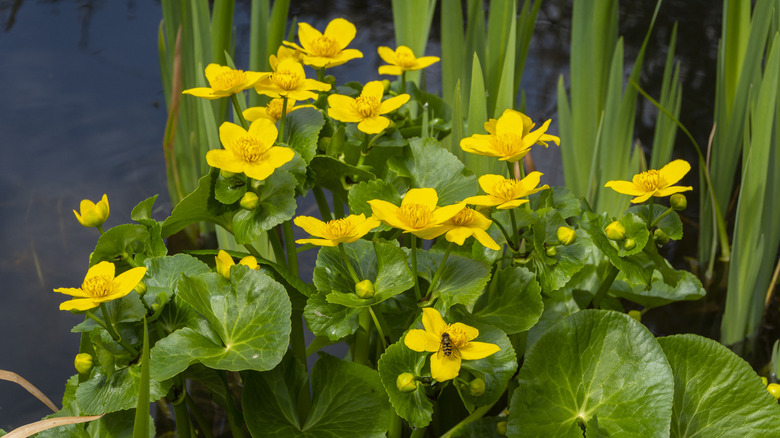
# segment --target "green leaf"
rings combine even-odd
[[[428,354],[415,352],[407,347],[401,341],[389,346],[378,362],[378,370],[384,387],[397,414],[415,428],[425,427],[430,423],[433,413],[433,405],[426,395],[424,386],[418,383],[417,388],[410,392],[402,392],[398,389],[396,381],[399,375],[403,373],[410,373],[416,376],[421,376]]]
[[[473,316],[477,321],[494,326],[509,334],[525,331],[531,328],[539,319],[543,311],[541,289],[533,273],[524,268],[514,267],[508,267],[497,272],[497,278],[492,280],[487,289],[474,306]]]
[[[511,402],[507,436],[511,437],[528,436],[573,437],[591,436],[592,430],[582,431],[581,424],[592,428],[593,420],[597,418],[599,436],[622,437],[653,436],[668,436],[674,389],[672,372],[661,348],[652,335],[643,325],[622,313],[599,310],[583,310],[561,321],[545,333],[527,353],[518,377],[519,388],[514,392]]]
[[[706,295],[706,291],[696,276],[686,270],[674,271],[674,276],[665,276],[658,270],[653,270],[650,288],[643,284],[630,284],[624,281],[616,280],[609,292],[614,296],[627,299],[648,308],[659,307],[677,301],[687,301],[698,300]]]
[[[144,318],[143,325],[143,339],[140,362],[141,372],[140,379],[138,385],[138,393],[134,418],[133,428],[133,438],[147,438],[153,435],[149,435],[150,417],[149,413],[150,393],[149,349],[149,340],[147,322]]]
[[[146,291],[143,297],[144,301],[150,308],[156,304],[160,306],[164,305],[173,295],[176,284],[182,274],[188,276],[193,276],[212,271],[207,265],[196,258],[185,254],[177,254],[173,256],[151,258],[146,260],[147,274],[145,278]]]
[[[361,365],[321,353],[312,370],[311,380],[313,397],[309,417],[304,420],[298,418],[296,411],[297,397],[306,380],[305,369],[299,364],[290,364],[290,360],[283,361],[282,365],[267,373],[247,373],[242,401],[245,411],[253,414],[246,416],[246,424],[253,436],[329,438],[339,438],[349,436],[372,438],[384,437],[389,427],[392,413],[391,407],[376,371]]]
[[[571,245],[560,245],[557,235],[558,227],[568,226],[561,215],[555,210],[542,211],[536,212],[542,215],[541,219],[532,225],[534,250],[533,257],[534,267],[538,274],[542,290],[548,293],[559,289],[569,282],[572,277],[586,264],[592,243],[582,232]],[[547,247],[555,247],[557,253],[551,257],[545,253]]]
[[[316,176],[317,185],[335,192],[340,192],[350,185],[356,182],[371,180],[377,178],[369,169],[356,167],[332,157],[319,155],[313,158],[309,166],[310,169],[315,172]]]
[[[724,437],[739,436],[748,437],[776,437],[780,428],[780,406],[767,390],[749,364],[725,347],[714,341],[700,336],[688,334],[671,336],[658,339],[674,374],[674,404],[672,410],[671,437]]]
[[[319,293],[310,297],[307,301],[304,311],[303,316],[310,331],[317,336],[326,336],[332,341],[338,340],[355,332],[359,325],[359,315],[363,309],[359,308],[346,307],[338,304],[332,304],[327,302],[325,297],[326,293]]]
[[[135,408],[140,385],[142,381],[142,374],[141,365],[136,364],[114,371],[109,377],[98,367],[94,367],[89,380],[80,383],[76,391],[76,399],[81,415],[95,415]],[[149,382],[149,401],[155,401],[166,395],[171,385],[170,381],[152,378]],[[134,417],[130,415],[131,425]]]
[[[215,197],[221,204],[232,204],[239,201],[247,191],[248,187],[247,177],[243,174],[236,174],[228,178],[223,177],[221,173],[216,178],[214,190]]]
[[[532,195],[529,197],[531,209],[536,210],[545,207],[553,208],[558,211],[561,216],[565,219],[572,217],[577,216],[581,213],[581,202],[568,188],[554,185],[551,189],[542,191]]]
[[[187,368],[190,364],[199,362],[211,368],[234,371],[249,369],[263,371],[273,368],[281,359],[288,346],[290,331],[291,304],[283,287],[264,274],[241,265],[233,265],[231,269],[231,280],[227,281],[221,275],[214,273],[201,274],[194,277],[183,276],[177,287],[177,295],[206,318],[213,332],[199,328],[183,328],[156,343],[152,351],[152,376],[158,379],[166,379],[174,376]]]
[[[317,109],[311,108],[302,108],[287,114],[286,127],[288,134],[288,141],[290,148],[298,152],[305,161],[307,165],[316,154],[319,134],[325,123],[323,116]]]
[[[238,207],[225,205],[216,200],[213,195],[216,181],[219,175],[219,169],[212,168],[210,172],[199,179],[197,188],[178,203],[162,226],[162,237],[169,237],[193,223],[204,221],[220,225],[227,228],[231,218]]]
[[[409,148],[402,157],[393,157],[388,165],[398,175],[411,178],[413,188],[434,188],[438,195],[438,205],[443,206],[454,204],[477,193],[478,187],[476,179],[455,156],[446,150],[437,140],[430,138],[414,138],[409,141]]]
[[[490,266],[486,263],[455,255],[450,255],[447,259],[440,277],[432,291],[432,296],[438,296],[437,309],[446,310],[456,304],[462,304],[468,306],[478,299],[490,278]],[[444,254],[418,250],[417,253],[418,275],[430,283],[440,265]],[[411,252],[406,250],[409,254],[409,260],[411,265]]]
[[[588,233],[592,242],[609,260],[615,266],[627,277],[635,281],[650,284],[652,270],[648,261],[639,254],[635,257],[631,256],[642,250],[648,241],[649,233],[643,221],[637,216],[628,212],[620,221],[626,229],[626,236],[635,239],[636,245],[631,251],[626,251],[622,242],[617,243],[607,238],[604,230],[610,222],[605,214],[597,215],[588,212],[583,214],[582,219],[579,223],[580,227]]]
[[[105,303],[105,305],[112,321],[116,323],[124,323],[140,321],[146,314],[146,310],[137,292],[131,291],[127,296]],[[74,327],[71,331],[76,333],[83,332],[88,332],[103,328],[90,318],[86,318],[83,322]],[[95,313],[102,318],[102,312]],[[99,309],[93,309],[94,312]]]
[[[453,438],[500,438],[507,435],[498,431],[499,423],[503,423],[503,430],[506,430],[507,417],[485,417],[467,424],[458,429],[455,433],[450,436]]]
[[[338,304],[349,307],[367,307],[377,304],[409,289],[414,285],[404,251],[392,244],[358,240],[343,245],[348,258],[360,280],[368,279],[374,284],[375,294],[372,298],[362,299],[355,294],[355,283],[351,277],[338,248],[334,247],[322,247],[319,252],[314,271],[314,283],[318,290],[326,294],[326,299],[329,303]]]
[[[147,227],[137,224],[123,224],[111,228],[104,233],[99,237],[94,250],[90,257],[89,267],[93,266],[102,261],[114,262],[115,258],[130,256],[136,252],[140,251],[143,247],[150,239],[150,235]]]
[[[134,427],[133,418],[134,420],[135,410],[128,410],[110,413],[95,421],[89,423],[86,430],[90,437],[99,438],[128,438],[136,436],[138,429]],[[156,436],[154,421],[148,413],[144,412],[148,422],[145,426],[144,436]]]
[[[254,242],[265,232],[293,217],[297,206],[295,198],[295,191],[296,181],[291,173],[281,170],[277,170],[263,182],[257,193],[259,200],[258,207],[251,211],[242,209],[233,216],[233,229],[236,242],[241,244]]]
[[[683,236],[683,232],[682,223],[677,213],[673,211],[669,214],[661,219],[654,227],[660,229],[673,240],[680,240]],[[648,219],[649,213],[649,207],[645,205],[630,207],[627,211],[636,215],[648,224],[650,224],[660,216],[667,211],[668,208],[663,206],[657,205],[653,207],[653,216],[651,220]]]
[[[131,219],[136,222],[140,223],[144,225],[149,225],[151,221],[153,223],[157,223],[151,218],[151,214],[153,207],[154,203],[159,195],[154,195],[141,202],[134,207],[131,212]]]

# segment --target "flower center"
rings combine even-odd
[[[294,71],[285,69],[274,72],[271,77],[271,81],[280,88],[287,91],[294,90],[302,83],[305,78],[304,76]]]
[[[369,96],[358,96],[355,101],[355,109],[362,117],[367,118],[377,115],[378,110],[380,103],[375,97]]]
[[[273,99],[267,104],[266,108],[266,112],[268,116],[278,121],[282,115],[283,99]],[[291,105],[288,100],[288,113]]]
[[[514,179],[506,179],[498,183],[494,188],[493,193],[490,194],[495,197],[507,201],[517,198],[521,188],[521,182]]]
[[[463,226],[471,224],[476,218],[476,213],[473,209],[466,207],[451,219],[452,223],[458,226]]]
[[[107,276],[92,276],[94,277],[87,278],[82,285],[81,289],[88,295],[96,298],[108,296],[112,293],[112,289],[113,279]]]
[[[244,83],[246,80],[246,74],[241,70],[225,70],[217,74],[210,83],[211,88],[219,90],[229,90]]]
[[[350,222],[345,219],[347,218],[339,219],[328,221],[325,226],[325,231],[328,238],[333,239],[342,237],[350,235],[353,233],[353,228]]]
[[[312,42],[311,47],[313,54],[317,56],[326,57],[334,57],[340,50],[340,49],[336,41],[324,35],[317,38]]]
[[[634,184],[649,192],[654,191],[661,188],[665,185],[665,182],[658,170],[649,170],[639,174],[635,177]]]
[[[497,150],[502,156],[507,157],[517,154],[524,149],[524,145],[522,136],[516,133],[502,133],[497,135],[494,144]]]
[[[402,221],[413,228],[423,228],[431,222],[432,212],[427,206],[420,204],[408,204],[400,207],[398,215]]]
[[[246,162],[253,163],[260,160],[265,152],[268,148],[260,142],[257,138],[248,135],[237,138],[233,146],[233,152],[236,157]]]
[[[465,346],[469,342],[467,337],[465,333],[456,326],[449,324],[445,329],[443,333],[447,333],[452,344],[455,348],[459,348]]]
[[[412,54],[405,51],[398,53],[397,52],[395,60],[397,65],[402,67],[409,68],[414,67],[416,59]]]

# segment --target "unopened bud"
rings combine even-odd
[[[631,238],[627,238],[624,242],[624,248],[629,251],[635,248],[636,244],[635,240]]]
[[[360,282],[355,285],[355,291],[358,297],[365,299],[372,298],[375,294],[375,289],[373,283],[367,279]]]
[[[256,270],[260,269],[256,258],[255,257],[250,255],[243,258],[239,261],[239,264],[242,265],[249,267],[251,269]]]
[[[637,310],[632,310],[628,312],[628,315],[634,319],[639,322],[641,322],[641,312]]]
[[[231,178],[236,175],[234,172],[231,172],[223,169],[221,170],[220,171],[220,176],[223,178],[227,179]]]
[[[681,211],[687,208],[687,199],[685,195],[679,193],[675,193],[670,198],[670,203],[673,209],[677,211]]]
[[[413,374],[408,372],[400,374],[397,378],[396,383],[398,390],[404,393],[415,391],[417,387],[417,383]]]
[[[653,237],[656,243],[660,245],[666,244],[670,239],[670,238],[665,232],[660,229],[655,229],[653,233]]]
[[[470,382],[468,388],[469,394],[474,397],[478,397],[482,395],[485,391],[486,386],[484,380],[480,378],[476,378]]]
[[[142,281],[135,286],[134,290],[141,296],[142,296],[146,293],[147,289],[147,288],[144,282]]]
[[[248,210],[252,210],[256,209],[259,203],[259,199],[257,195],[253,192],[247,191],[243,196],[240,201],[240,205],[243,209]]]
[[[768,381],[767,377],[761,377],[762,382],[764,386],[767,386],[768,385]]]
[[[496,424],[496,432],[500,435],[505,436],[507,431],[507,422],[505,421],[501,421]]]
[[[767,389],[770,393],[775,399],[780,399],[780,385],[775,383],[770,383],[767,387]]]
[[[626,231],[624,226],[618,221],[614,221],[608,225],[605,229],[606,234],[609,239],[618,241],[625,239],[626,235]]]
[[[234,261],[232,257],[224,250],[220,250],[215,258],[215,270],[225,278],[229,280],[230,278],[230,266],[234,265]]]
[[[390,90],[391,83],[390,81],[385,79],[381,81],[383,86],[383,90],[384,94],[387,94]]]
[[[575,241],[577,235],[575,230],[568,227],[562,226],[557,229],[557,238],[561,244],[567,246],[571,244]]]
[[[91,355],[87,353],[80,353],[75,356],[74,365],[79,374],[85,374],[83,375],[89,374],[93,365],[93,359]]]
[[[545,252],[548,257],[555,257],[557,253],[557,250],[555,246],[549,246],[545,248]]]

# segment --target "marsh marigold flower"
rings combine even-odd
[[[486,195],[475,196],[467,198],[464,202],[480,206],[495,207],[498,209],[512,209],[524,203],[529,202],[528,199],[520,199],[550,187],[547,185],[537,187],[543,174],[535,170],[521,180],[509,179],[499,175],[488,174],[480,177],[478,181],[480,186]]]
[[[272,99],[266,106],[249,108],[243,111],[244,118],[248,121],[253,121],[261,118],[270,120],[276,124],[282,116],[283,98],[278,98],[276,99]],[[286,115],[294,111],[303,108],[314,108],[314,105],[295,105],[296,101],[288,98],[287,103]]]
[[[285,97],[296,100],[316,99],[317,95],[316,91],[328,91],[331,87],[329,84],[306,78],[303,66],[293,58],[283,58],[276,66],[273,73],[257,82],[255,86],[256,92],[274,98]]]
[[[229,67],[212,63],[206,67],[205,72],[209,87],[200,87],[184,90],[182,94],[188,94],[207,99],[213,100],[232,95],[252,87],[263,78],[269,76],[271,73],[236,70]]]
[[[453,379],[458,376],[462,360],[475,360],[487,357],[501,350],[496,344],[472,341],[479,336],[479,331],[475,328],[458,322],[451,324],[446,323],[439,312],[432,308],[423,308],[422,322],[425,330],[415,329],[409,330],[404,338],[404,344],[410,349],[420,352],[432,352],[430,363],[432,377],[439,382]]]
[[[368,134],[375,134],[379,133],[388,127],[391,119],[381,116],[397,109],[410,100],[409,94],[402,94],[383,101],[384,87],[381,81],[371,81],[364,86],[360,96],[356,98],[336,94],[328,96],[328,115],[333,119],[349,123],[358,123],[357,129]]]
[[[439,61],[440,57],[430,56],[424,56],[420,58],[416,58],[414,54],[410,48],[406,46],[399,46],[394,52],[390,47],[380,46],[377,50],[381,58],[390,65],[379,66],[378,73],[385,75],[400,75],[404,72],[418,70],[425,68]]]
[[[375,218],[392,227],[401,229],[423,239],[433,239],[448,231],[439,226],[461,211],[465,206],[465,202],[443,207],[437,207],[438,196],[435,190],[431,188],[418,188],[409,190],[402,199],[400,207],[386,201],[377,199],[368,201]]]
[[[475,134],[470,137],[461,140],[460,145],[464,151],[480,155],[494,157],[510,162],[516,162],[524,157],[535,143],[547,146],[547,142],[552,141],[558,146],[560,142],[558,137],[546,133],[551,120],[547,120],[541,127],[533,131],[532,130],[535,125],[529,117],[515,110],[507,109],[498,120],[491,119],[483,125],[488,134]]]
[[[359,50],[346,48],[356,35],[356,28],[352,23],[342,18],[337,18],[329,22],[323,34],[306,23],[298,23],[298,36],[301,46],[291,42],[283,41],[284,45],[294,48],[302,53],[301,58],[304,64],[317,68],[326,68],[333,67],[343,64],[352,59],[362,58],[363,54]]]
[[[223,250],[219,250],[218,254],[215,258],[216,265],[215,266],[216,271],[225,278],[230,280],[230,269],[235,263],[233,257]],[[254,256],[246,256],[239,261],[239,265],[243,265],[255,270],[259,268],[257,260]]]
[[[73,211],[78,221],[82,226],[89,227],[97,227],[101,225],[106,221],[110,214],[110,209],[106,194],[104,194],[101,200],[97,204],[87,199],[82,200],[80,203],[80,213],[73,209]]]
[[[495,250],[499,250],[500,246],[490,237],[486,231],[493,222],[480,213],[470,208],[466,207],[450,219],[445,222],[441,225],[442,229],[446,231],[445,237],[447,241],[462,245],[466,238],[473,236],[485,247]]]
[[[312,236],[320,237],[313,239],[297,239],[295,243],[304,244],[308,243],[319,246],[327,246],[331,247],[336,246],[341,243],[350,243],[359,239],[375,228],[380,225],[380,221],[374,218],[366,218],[364,214],[358,215],[350,215],[344,218],[332,220],[325,222],[313,217],[305,216],[299,216],[294,219],[294,223]]]
[[[611,188],[619,193],[634,196],[636,197],[631,200],[632,203],[640,203],[645,201],[651,197],[663,197],[682,192],[692,190],[691,186],[672,186],[682,179],[690,170],[691,166],[686,160],[676,160],[664,166],[659,170],[649,170],[638,174],[633,177],[632,181],[622,181],[618,180],[606,182],[605,187]]]
[[[273,122],[267,119],[258,119],[251,124],[248,131],[237,125],[229,122],[224,122],[219,129],[220,140],[225,149],[209,150],[206,155],[207,162],[210,166],[234,173],[243,173],[247,176],[259,180],[264,180],[273,173],[275,169],[292,160],[295,154],[292,149],[273,145],[279,133]]]
[[[60,304],[60,310],[77,311],[84,311],[97,307],[102,303],[124,297],[132,291],[143,278],[146,272],[146,267],[139,267],[133,268],[115,277],[115,264],[103,260],[89,269],[80,288],[58,288],[53,291],[76,297]]]

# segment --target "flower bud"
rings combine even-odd
[[[229,280],[230,278],[230,267],[235,264],[232,257],[224,250],[220,250],[215,258],[216,263],[215,267],[216,271],[220,274],[225,278]]]
[[[482,395],[485,391],[486,386],[484,380],[480,378],[476,378],[470,382],[468,388],[469,394],[474,397],[478,397]]]
[[[632,310],[628,312],[628,315],[634,319],[639,322],[641,322],[641,312],[637,310]]]
[[[242,265],[249,267],[251,269],[256,270],[260,269],[256,258],[255,257],[250,255],[243,258],[239,261],[239,264]]]
[[[624,242],[624,248],[629,251],[635,248],[636,244],[635,240],[630,238],[626,238]]]
[[[655,229],[653,233],[653,237],[656,243],[660,245],[666,244],[670,239],[670,238],[665,232],[660,229]]]
[[[106,221],[109,216],[110,212],[109,204],[107,199],[107,195],[104,194],[101,200],[96,204],[86,198],[80,202],[80,212],[73,210],[74,213],[79,223],[85,227],[99,227]]]
[[[670,203],[673,209],[677,211],[681,211],[687,209],[687,199],[685,195],[679,193],[675,193],[670,198]]]
[[[135,286],[134,290],[141,296],[142,296],[146,293],[147,289],[147,288],[144,282],[142,281]]]
[[[762,382],[764,386],[767,386],[768,385],[768,381],[767,377],[761,377]]]
[[[767,389],[770,393],[775,399],[780,399],[780,385],[775,383],[770,383],[767,387]]]
[[[385,79],[386,80],[382,80],[381,82],[383,86],[383,93],[386,94],[390,91],[391,83],[390,81]]]
[[[505,436],[507,431],[507,422],[505,421],[501,421],[496,424],[496,432],[500,435]]]
[[[373,283],[367,279],[360,282],[355,285],[355,291],[359,298],[367,299],[372,298],[375,294],[375,289]]]
[[[259,203],[259,198],[254,192],[248,191],[243,196],[240,201],[240,205],[243,209],[248,210],[252,210],[256,209]]]
[[[326,75],[323,79],[324,82],[329,84],[333,86],[334,85],[335,85],[336,80],[334,76],[332,75]]]
[[[87,353],[80,353],[75,356],[74,365],[79,374],[89,374],[93,365],[93,359],[91,355]]]
[[[560,243],[566,246],[570,245],[575,241],[576,237],[576,232],[574,229],[567,227],[563,226],[558,228],[557,233],[557,237]]]
[[[406,393],[414,391],[417,387],[417,383],[413,374],[408,372],[406,372],[401,374],[397,376],[396,384],[399,391]]]
[[[626,235],[626,231],[624,226],[618,221],[614,221],[608,225],[605,229],[606,234],[609,239],[619,241],[625,239]]]
[[[555,257],[557,253],[557,250],[555,246],[549,246],[545,248],[545,252],[548,257]]]
[[[236,175],[234,172],[231,172],[223,169],[221,170],[220,171],[220,176],[223,178],[227,179],[231,178]]]

